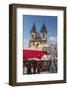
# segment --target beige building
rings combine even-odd
[[[43,48],[48,47],[47,40],[47,29],[45,25],[46,24],[43,24],[40,30],[40,32],[36,32],[36,27],[34,23],[30,32],[30,36],[29,47],[31,49],[38,49],[42,50]]]

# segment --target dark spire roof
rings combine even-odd
[[[36,28],[35,23],[34,23],[31,30],[31,34],[32,32],[36,33]]]
[[[47,30],[45,24],[43,24],[40,32],[42,33],[43,32],[47,33]]]

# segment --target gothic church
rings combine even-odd
[[[43,24],[40,30],[40,32],[38,32],[36,31],[36,27],[34,23],[31,29],[30,34],[29,48],[32,49],[38,49],[42,50],[44,48],[48,46],[47,41],[47,29],[45,25],[46,24]]]

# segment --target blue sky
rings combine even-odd
[[[30,37],[30,31],[32,27],[33,23],[35,23],[37,33],[38,32],[39,32],[41,28],[43,23],[46,25],[47,30],[48,44],[56,43],[57,41],[57,17],[55,16],[34,16],[28,15],[24,15],[23,18],[23,28],[24,26],[23,31],[24,43],[23,41],[24,45],[24,48],[27,48],[28,46],[29,41]]]

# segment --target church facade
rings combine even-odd
[[[29,47],[31,49],[35,49],[44,50],[42,49],[48,47],[47,38],[47,29],[45,25],[46,24],[43,24],[40,30],[40,32],[38,32],[36,31],[36,27],[34,23],[31,29],[30,34]]]

